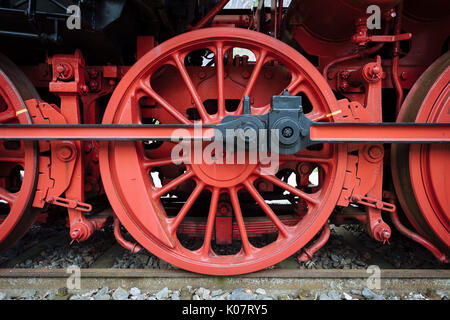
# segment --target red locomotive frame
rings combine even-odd
[[[448,51],[449,9],[446,1],[433,1],[427,5],[417,1],[384,0],[380,1],[347,0],[293,1],[285,8],[282,0],[273,0],[270,10],[265,10],[262,2],[252,10],[236,13],[223,10],[228,1],[222,0],[182,33],[158,45],[153,35],[136,37],[136,61],[134,65],[86,65],[82,51],[53,55],[41,64],[17,66],[3,55],[0,62],[0,164],[0,196],[3,214],[0,226],[0,249],[8,248],[20,238],[36,220],[52,213],[57,206],[67,208],[71,239],[82,242],[113,219],[115,225],[114,234],[121,245],[134,252],[145,249],[179,267],[204,274],[241,274],[268,267],[303,249],[298,261],[306,261],[325,243],[330,234],[329,223],[360,222],[375,241],[388,242],[392,231],[386,215],[400,232],[429,249],[440,261],[448,262],[450,242],[449,172],[446,167],[450,154],[450,55]],[[285,88],[293,96],[302,96],[305,116],[317,123],[309,128],[308,137],[321,143],[292,154],[280,155],[279,171],[271,175],[261,174],[261,164],[176,164],[169,154],[175,143],[166,140],[180,124],[189,126],[200,120],[204,126],[201,136],[210,138],[215,134],[207,128],[219,125],[226,116],[243,114],[243,96],[250,96],[252,116],[263,115],[271,111],[270,98],[282,93]],[[367,22],[369,4],[379,7],[383,30],[371,30]],[[112,209],[101,210],[94,202],[106,194]],[[222,255],[220,247],[240,242],[240,250]],[[139,244],[126,241],[119,232],[121,223]],[[46,102],[34,88],[59,99],[58,103]],[[182,238],[202,239],[200,246],[188,247]],[[273,237],[263,245],[253,239]],[[307,245],[322,228],[322,233],[312,245]],[[333,20],[322,11],[333,12]],[[288,205],[278,204],[282,197]]]

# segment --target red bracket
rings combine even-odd
[[[392,43],[393,42],[408,40],[412,38],[412,33],[408,33],[391,35],[369,35],[369,30],[367,26],[367,18],[359,18],[356,24],[356,34],[353,35],[351,39],[352,42],[357,44],[360,46],[364,46],[371,42],[378,42],[383,43],[388,42]]]
[[[396,210],[396,206],[390,203],[379,200],[372,198],[363,196],[353,195],[352,198],[353,202],[369,207],[375,208],[384,211],[391,212],[395,212]]]
[[[90,212],[92,209],[92,205],[76,200],[68,199],[60,197],[51,197],[46,201],[49,203],[60,206],[68,208],[77,210],[83,212]]]

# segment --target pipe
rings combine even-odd
[[[40,39],[40,35],[39,34],[29,33],[18,32],[10,31],[0,30],[0,35],[4,36],[8,36],[21,38],[32,39]]]
[[[282,21],[283,15],[283,7],[284,5],[283,0],[279,0],[278,9],[278,20],[277,18],[278,25],[278,31],[276,35],[277,38],[280,38],[281,32]]]
[[[205,15],[196,25],[192,26],[188,26],[187,30],[195,30],[199,29],[203,27],[221,11],[226,5],[229,1],[230,0],[221,0],[220,2],[216,4],[216,6]]]
[[[370,48],[362,50],[357,53],[342,57],[336,59],[332,61],[325,66],[323,70],[323,75],[327,80],[328,72],[329,68],[335,64],[354,59],[359,58],[361,58],[372,54],[376,52],[381,49],[384,45],[384,43],[378,43],[378,44]]]
[[[391,77],[393,85],[396,91],[396,115],[398,115],[402,104],[404,95],[402,87],[400,83],[399,77],[398,66],[399,68],[400,42],[396,41],[393,45],[393,51],[392,68]],[[394,36],[401,33],[402,16],[403,8],[403,2],[400,2],[397,8],[397,14],[394,27]]]
[[[140,246],[136,243],[134,244],[124,239],[120,231],[120,222],[116,215],[114,213],[113,217],[114,221],[114,234],[117,241],[121,246],[130,251],[133,253],[137,253],[142,250],[142,247]]]
[[[405,236],[418,243],[423,246],[431,252],[436,258],[445,263],[449,263],[450,262],[449,258],[430,242],[416,233],[412,231],[407,228],[401,223],[396,210],[391,213],[391,219],[394,225],[399,232]]]
[[[316,252],[325,245],[329,238],[331,233],[330,228],[328,223],[327,222],[324,226],[323,230],[317,241],[308,248],[304,248],[303,250],[304,252],[296,259],[300,262],[305,262],[311,259],[315,252]]]
[[[57,18],[66,19],[72,15],[65,13],[58,13],[42,11],[36,11],[34,12],[36,16],[43,16],[53,18]],[[22,14],[26,16],[27,14],[27,10],[0,7],[0,13],[17,14]]]
[[[342,57],[333,60],[327,64],[324,68],[322,73],[324,78],[327,79],[328,77],[328,71],[330,67],[338,63],[344,62],[350,60],[360,58],[371,55],[375,53],[381,49],[385,44],[386,43],[377,43],[376,45],[370,48],[367,48],[362,50],[357,53]],[[386,21],[384,31],[383,29],[383,34],[386,34],[389,30],[389,26],[388,21]]]

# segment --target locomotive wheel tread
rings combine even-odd
[[[392,146],[391,167],[394,185],[397,192],[398,199],[410,222],[417,231],[434,243],[444,252],[450,253],[448,244],[443,243],[442,239],[437,236],[425,218],[414,195],[415,194],[411,179],[410,170],[410,156],[412,148],[416,148],[421,146],[412,146],[405,144],[396,144]],[[419,113],[427,98],[433,94],[432,88],[435,86],[436,82],[450,66],[450,52],[447,52],[433,63],[422,75],[417,81],[411,89],[402,106],[396,122],[416,122]]]
[[[3,239],[0,243],[0,252],[10,247],[19,239],[24,236],[35,220],[40,210],[32,209],[31,207],[35,190],[37,185],[38,165],[38,146],[36,142],[23,142],[27,161],[24,165],[24,175],[21,190],[13,195],[15,196],[9,200],[13,201],[21,201],[21,210],[18,210],[11,205],[10,211],[11,215],[10,222],[7,217],[2,224],[4,223],[3,230],[4,233],[0,235]],[[12,105],[16,113],[11,117],[6,117],[2,120],[7,121],[17,118],[22,124],[31,124],[32,120],[28,112],[23,112],[23,110],[28,110],[24,101],[30,99],[39,99],[39,95],[33,85],[21,70],[10,60],[2,54],[0,54],[0,70],[6,78],[3,80],[10,83],[13,92],[17,92],[17,104]],[[24,158],[19,160],[25,162]],[[3,195],[8,194],[3,191]]]

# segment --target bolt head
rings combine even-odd
[[[288,138],[292,137],[294,130],[290,127],[286,127],[282,129],[282,133],[283,137]]]
[[[67,162],[73,160],[73,159],[76,155],[76,150],[71,142],[64,141],[57,144],[56,149],[56,154],[58,158],[62,161]]]
[[[381,71],[380,67],[377,65],[375,65],[372,69],[372,73],[375,74],[375,75],[380,73]]]
[[[71,238],[74,239],[79,239],[81,236],[81,230],[79,228],[75,228],[70,234]]]
[[[342,79],[348,79],[350,77],[350,73],[348,71],[344,70],[345,71],[341,71],[339,74]]]
[[[380,159],[383,155],[384,153],[382,147],[378,146],[373,146],[369,148],[368,153],[370,158],[374,160],[376,160]]]
[[[302,163],[304,164],[299,165],[298,170],[301,174],[305,175],[310,173],[311,171],[311,165],[307,163]]]
[[[59,73],[63,73],[65,70],[64,66],[62,65],[57,65],[56,67],[56,71]]]
[[[72,150],[70,148],[66,147],[65,147],[61,149],[60,150],[60,156],[65,159],[66,159],[70,158],[72,154]]]
[[[264,182],[260,182],[258,185],[258,189],[261,191],[263,191],[263,192],[268,190],[269,188],[268,184],[267,183],[263,181]]]
[[[89,86],[91,90],[97,90],[98,88],[98,82],[96,80],[92,80],[89,82]]]
[[[89,73],[90,78],[96,78],[98,74],[99,73],[95,70],[90,70]]]

